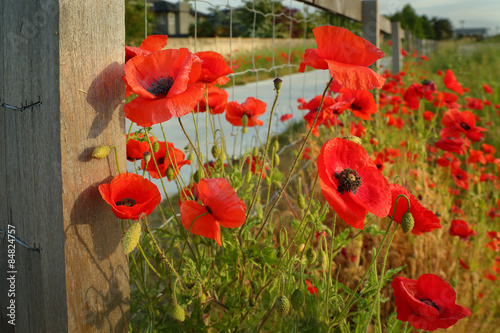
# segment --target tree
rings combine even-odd
[[[451,23],[448,19],[438,18],[433,18],[431,21],[434,27],[435,32],[436,36],[436,39],[440,40],[449,39],[453,37],[453,28]]]

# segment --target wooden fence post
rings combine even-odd
[[[93,148],[98,145],[116,145],[121,166],[125,172],[124,116],[121,111],[124,95],[122,77],[124,56],[124,2],[120,0],[3,0],[0,9],[1,48],[0,60],[4,65],[0,71],[0,229],[10,232],[29,245],[41,246],[41,252],[33,252],[13,241],[11,235],[0,243],[0,332],[124,332],[128,330],[130,292],[127,260],[121,245],[122,232],[120,222],[99,195],[98,185],[109,181],[117,172],[113,153],[103,161],[90,158]]]
[[[401,48],[401,31],[400,22],[394,21],[396,22],[392,22],[392,33],[391,37],[392,45],[392,73],[394,74],[398,74],[401,70],[401,66],[402,58],[400,50]]]
[[[363,0],[362,3],[362,24],[363,38],[365,39],[377,47],[381,46],[380,45],[380,29],[379,22],[380,18],[378,0]]]
[[[405,50],[408,52],[410,52],[412,47],[413,37],[409,29],[405,31],[406,39],[406,46]]]

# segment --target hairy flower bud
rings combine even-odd
[[[177,322],[183,322],[185,319],[185,312],[183,308],[180,305],[176,304],[175,304],[170,314],[173,320]]]
[[[158,141],[154,141],[156,142],[153,142],[152,146],[153,150],[154,153],[155,151],[155,153],[159,151],[160,146]]]
[[[197,183],[199,182],[201,178],[201,174],[199,170],[197,170],[193,175],[193,180],[196,184]]]
[[[404,213],[401,219],[401,225],[404,233],[407,234],[413,229],[414,225],[414,219],[411,213],[409,211],[405,213]]]
[[[304,210],[307,206],[304,196],[301,194],[299,194],[297,199],[297,203],[300,209],[303,210]]]
[[[220,150],[218,146],[216,145],[214,145],[211,150],[212,155],[215,159],[219,156],[220,152]]]
[[[128,254],[133,251],[139,242],[141,234],[141,222],[137,222],[131,226],[124,237],[123,242],[124,254]]]
[[[316,261],[317,256],[316,252],[313,248],[309,248],[306,253],[306,257],[309,263],[312,264]]]
[[[273,156],[272,162],[273,166],[274,167],[278,166],[280,162],[280,160],[279,155],[275,153]]]
[[[345,135],[347,136],[343,136],[342,139],[348,140],[356,143],[361,146],[362,144],[362,139],[356,136],[352,135]]]
[[[175,173],[173,168],[172,167],[168,167],[166,173],[167,177],[169,181],[173,180],[175,177]]]
[[[107,157],[110,151],[110,147],[105,145],[103,145],[95,147],[92,153],[92,157],[95,158],[99,159],[103,159]]]
[[[296,289],[292,294],[290,300],[292,306],[295,311],[299,311],[300,309],[303,305],[305,301],[305,296],[303,291],[299,289]]]
[[[290,309],[290,302],[286,296],[282,295],[278,297],[275,302],[275,306],[278,312],[281,316],[286,316],[288,313]]]
[[[247,115],[245,113],[242,117],[242,125],[244,129],[246,128],[248,124],[248,120],[249,120]]]

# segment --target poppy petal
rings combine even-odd
[[[371,68],[356,65],[343,63],[332,60],[325,59],[332,77],[341,85],[350,89],[357,90],[370,90],[376,88],[381,88],[384,84],[385,78],[374,72]]]
[[[193,110],[194,108],[203,97],[204,93],[205,86],[201,83],[197,83],[190,86],[181,94],[166,98],[166,107],[174,117],[180,117],[185,115]]]
[[[181,219],[182,223],[186,230],[191,230],[191,233],[197,235],[215,240],[219,246],[221,246],[220,229],[220,225],[208,211],[204,206],[194,201],[185,201],[180,205]]]
[[[166,35],[151,35],[146,38],[143,41],[140,46],[141,49],[151,52],[159,51],[160,50],[167,45],[168,36]]]
[[[143,98],[139,96],[134,99],[125,105],[123,109],[126,117],[133,122],[142,127],[149,127],[155,124],[163,122],[169,120],[172,116],[172,115],[166,105],[167,99],[149,99]]]

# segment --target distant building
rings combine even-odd
[[[477,40],[481,40],[485,38],[487,33],[487,28],[462,28],[460,29],[455,29],[455,34],[458,39],[465,38],[476,38]]]
[[[156,18],[156,28],[153,34],[165,34],[171,37],[185,37],[189,36],[189,28],[191,24],[194,24],[195,20],[195,15],[194,11],[190,9],[190,5],[186,2],[180,1],[176,3],[173,3],[163,0],[153,2],[153,5],[151,9],[154,13]],[[199,18],[207,16],[199,12],[196,14]]]

